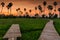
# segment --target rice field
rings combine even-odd
[[[27,18],[14,18],[16,19],[12,18],[14,19],[10,18],[12,19],[0,19],[0,40],[3,40],[3,37],[12,24],[19,24],[20,26],[22,35],[21,40],[38,40],[39,37],[41,33],[44,28],[45,24],[49,21],[45,19],[35,19],[29,18],[31,19]]]

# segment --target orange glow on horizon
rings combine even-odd
[[[20,8],[23,13],[22,16],[25,14],[24,9],[25,8],[26,8],[28,13],[29,13],[30,16],[34,16],[35,12],[36,14],[35,8],[34,10],[35,6],[41,5],[44,11],[43,2],[42,0],[38,1],[40,0],[37,1],[37,0],[32,1],[34,0],[30,1],[26,0],[28,1],[20,0],[22,1],[18,0],[1,0],[0,3],[3,1],[5,2],[5,6],[3,10],[3,14],[8,15],[9,15],[8,11],[6,7],[10,1],[11,2],[13,3],[12,9],[11,7],[12,11],[10,12],[14,15],[18,15],[18,13],[16,11],[17,8]],[[48,1],[50,0],[45,0],[47,1],[47,5],[51,4],[54,8],[53,4],[54,1],[57,1],[57,3],[58,3],[56,11],[57,10],[58,10],[59,6],[60,7],[59,3],[60,5],[59,1],[60,2],[59,0],[58,1],[57,0],[51,1],[53,0]],[[48,15],[49,12],[46,5],[46,9],[45,14]],[[37,10],[37,12],[40,16],[41,15],[45,13],[44,12],[41,13],[40,11],[40,15],[39,13],[39,10]],[[30,13],[29,11],[31,8],[32,12]],[[54,10],[53,8],[52,12],[53,14]],[[56,12],[58,15],[59,12],[58,11]],[[0,12],[1,10],[1,5],[0,7]],[[2,14],[1,12],[0,14]],[[19,14],[20,14],[20,13],[19,12]]]

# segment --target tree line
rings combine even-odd
[[[59,16],[60,19],[60,8],[58,8],[59,14],[59,15],[55,12],[58,10],[56,10],[58,3],[56,1],[54,2],[53,3],[55,9],[54,10],[55,13],[51,14],[53,13],[51,13],[53,9],[53,6],[49,4],[47,7],[47,8],[49,11],[48,15],[49,13],[49,17],[45,15],[46,8],[47,2],[45,0],[43,3],[44,10],[41,9],[43,9],[41,5],[36,6],[35,9],[37,12],[37,8],[41,13],[44,12],[44,14],[40,16],[42,16],[42,18],[56,18]],[[11,1],[6,7],[8,10],[8,14],[11,14],[7,16],[3,15],[5,14],[0,14],[1,19],[3,16],[3,18],[6,17],[6,18],[9,17],[24,17],[24,18],[26,17],[31,18],[31,15],[30,17],[29,14],[30,13],[32,12],[32,9],[29,10],[29,13],[26,11],[28,9],[24,8],[25,15],[24,16],[18,15],[20,16],[13,16],[11,13],[12,8],[10,8],[14,5],[13,4]],[[35,14],[36,15],[32,16],[32,18],[37,18],[37,17],[41,18],[39,15],[40,13],[39,14],[35,12]],[[3,12],[3,9],[5,5],[4,1],[3,3],[2,1],[1,6],[2,6],[1,13]],[[16,10],[18,14],[18,11],[22,12],[20,13],[23,14],[23,12],[19,9],[21,8],[17,8]]]

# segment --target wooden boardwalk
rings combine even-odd
[[[21,37],[21,32],[20,31],[19,24],[12,24],[12,26],[10,28],[4,36],[3,38],[8,38],[8,40],[16,40],[18,38],[16,37]]]
[[[38,40],[60,40],[60,37],[56,31],[54,27],[53,22],[51,19],[46,25],[41,35]]]

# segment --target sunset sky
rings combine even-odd
[[[16,15],[17,14],[16,10],[17,8],[21,8],[21,11],[23,11],[25,7],[26,8],[28,12],[29,9],[32,9],[32,13],[29,15],[33,15],[35,11],[35,9],[34,11],[35,6],[41,5],[43,7],[43,4],[42,4],[44,0],[5,0],[0,0],[0,4],[1,2],[5,2],[5,6],[3,10],[3,13],[8,14],[7,12],[8,12],[7,8],[6,7],[10,1],[11,2],[13,3],[12,9],[12,13]],[[47,5],[52,4],[53,4],[54,1],[56,1],[58,3],[57,8],[59,8],[60,6],[59,7],[60,3],[60,0],[49,0],[45,0],[47,3]],[[48,13],[48,8],[47,10],[46,8],[46,13]],[[0,6],[0,12],[1,10],[1,4]],[[38,13],[40,12],[38,11],[37,11]],[[47,8],[47,6],[45,7]],[[43,8],[43,9],[44,9],[45,8]],[[58,14],[58,11],[57,12]]]

